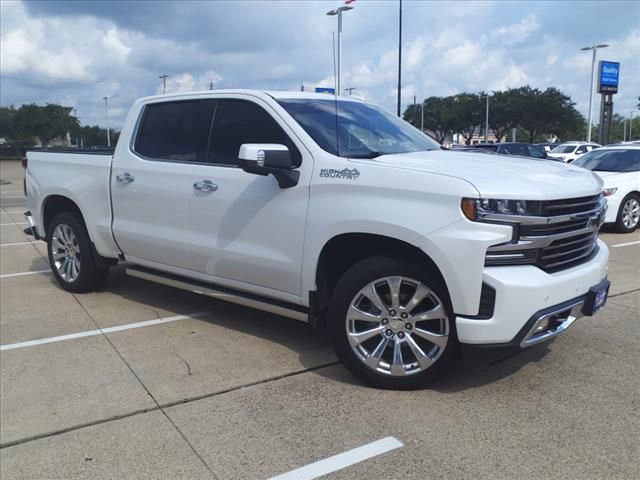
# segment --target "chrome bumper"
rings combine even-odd
[[[558,335],[563,332],[573,324],[576,320],[584,315],[582,311],[586,298],[580,298],[568,305],[564,305],[542,315],[536,319],[533,325],[524,337],[519,346],[525,348],[548,340]]]

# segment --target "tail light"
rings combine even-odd
[[[21,164],[24,169],[26,169],[27,168],[27,164],[28,160],[26,156],[21,159]]]

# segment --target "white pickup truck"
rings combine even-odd
[[[127,274],[327,327],[337,355],[350,370],[372,385],[389,388],[416,388],[428,384],[452,364],[461,350],[512,353],[555,337],[579,317],[595,313],[606,302],[608,249],[597,237],[607,209],[601,181],[589,171],[553,161],[442,150],[438,144],[407,123],[361,100],[306,93],[232,90],[157,96],[138,100],[129,112],[114,154],[29,152],[26,180],[29,232],[47,242],[51,269],[62,288],[75,293],[97,289],[112,265],[125,260]]]

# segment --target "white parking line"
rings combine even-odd
[[[43,243],[39,241],[31,241],[29,242],[18,242],[14,243],[0,244],[0,247],[12,246],[25,245],[30,244],[34,244]]]
[[[48,269],[46,270],[31,271],[16,273],[8,274],[4,274],[0,275],[0,279],[8,278],[17,277],[36,274],[47,273],[51,273],[51,270]]]
[[[402,447],[404,444],[394,437],[386,437],[379,440],[331,457],[316,462],[289,472],[271,478],[270,480],[311,480],[327,474],[333,472],[340,470],[349,466],[398,448]]]
[[[619,244],[611,245],[612,248],[616,248],[628,246],[640,244],[640,239],[639,241],[635,241]]]
[[[20,225],[26,225],[29,223],[27,222],[15,222],[13,223],[0,223],[0,226]]]
[[[206,315],[210,312],[202,311],[184,315],[180,315],[145,321],[105,328],[52,337],[4,345],[0,345],[0,351],[4,351],[17,349],[64,341],[79,338],[87,337],[133,329],[183,320]]]

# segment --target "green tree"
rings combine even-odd
[[[98,147],[107,147],[107,141],[106,130],[96,125],[92,126],[83,126],[79,128],[77,135],[79,140],[85,148]],[[110,129],[111,146],[115,146],[121,132],[114,131]]]
[[[25,125],[21,124],[20,117],[18,114],[19,110],[12,106],[8,107],[0,107],[0,138],[4,138],[7,143],[15,148],[15,153],[16,157],[21,156],[23,147],[28,147],[35,144],[35,138],[28,130]]]
[[[410,123],[418,128],[421,128],[422,118],[422,108],[424,108],[424,129],[426,133],[430,133],[438,142],[442,143],[449,134],[453,133],[453,97],[430,97],[425,99],[422,105],[418,104],[408,106],[404,113],[403,118]]]
[[[520,94],[518,89],[508,89],[504,91],[496,91],[491,95],[489,100],[490,104],[489,127],[493,132],[495,136],[498,140],[505,136],[511,130],[517,126],[519,118]]]
[[[469,93],[461,93],[449,98],[450,108],[448,115],[450,120],[451,128],[454,132],[458,133],[465,139],[465,143],[469,145],[477,129],[482,123],[484,109],[481,94]]]

